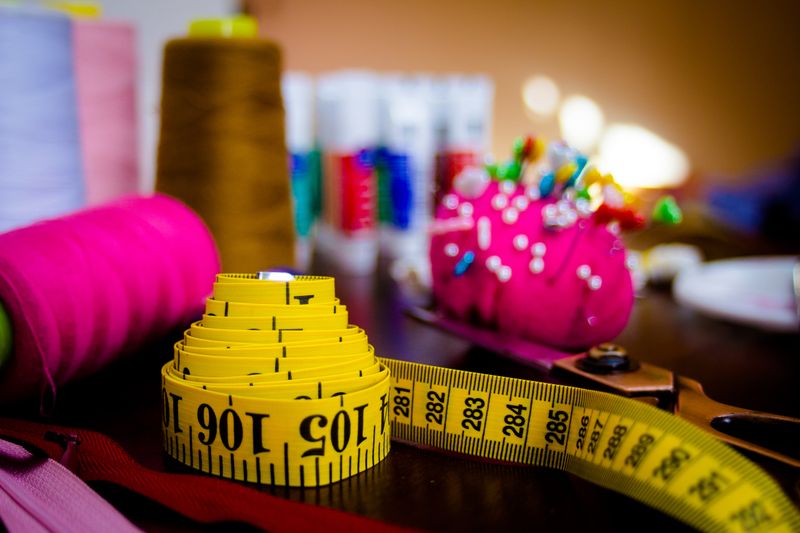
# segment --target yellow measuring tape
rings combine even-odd
[[[166,453],[185,465],[218,476],[267,485],[318,486],[336,482],[370,468],[389,453],[390,438],[483,458],[561,469],[640,500],[704,531],[800,531],[800,514],[772,479],[753,463],[693,425],[648,405],[605,393],[559,385],[480,374],[376,357],[364,331],[347,323],[347,310],[335,297],[333,278],[301,276],[291,281],[270,281],[243,274],[220,274],[204,315],[174,347],[174,359],[162,368],[163,436]]]

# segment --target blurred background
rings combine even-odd
[[[566,160],[581,161],[575,180],[588,168],[615,177],[619,206],[648,212],[663,194],[674,196],[684,212],[670,214],[683,225],[637,227],[623,238],[632,250],[643,252],[660,243],[686,243],[702,250],[671,249],[662,259],[670,279],[679,266],[728,256],[798,253],[800,241],[800,122],[795,101],[800,91],[800,36],[795,27],[800,10],[796,2],[779,0],[756,6],[745,1],[597,2],[452,1],[176,0],[171,2],[108,0],[94,3],[4,2],[4,44],[0,53],[0,105],[6,116],[0,135],[0,231],[135,192],[164,192],[182,199],[201,215],[216,236],[226,270],[281,266],[308,271],[317,253],[331,257],[346,273],[374,273],[379,259],[402,260],[398,271],[415,273],[425,284],[430,226],[436,208],[463,169],[487,164],[502,175],[513,147],[528,136],[571,146],[567,160],[548,154],[548,168],[535,167],[540,174],[563,172]],[[59,134],[58,140],[29,136],[25,125]],[[58,161],[35,157],[55,144],[59,144]],[[46,89],[57,80],[64,91],[57,100]],[[27,31],[12,21],[27,9]],[[531,182],[523,164],[513,179]],[[75,46],[55,63],[51,52]]]
[[[777,0],[756,6],[743,0],[696,2],[685,0],[646,3],[624,0],[601,4],[587,0],[566,2],[498,0],[376,2],[364,0],[344,0],[333,3],[322,0],[248,0],[241,7],[258,19],[260,33],[283,46],[285,68],[316,74],[346,68],[365,68],[382,72],[485,73],[495,82],[491,151],[503,157],[515,136],[531,131],[552,138],[561,136],[558,115],[559,105],[575,94],[591,99],[601,110],[604,124],[637,124],[649,130],[683,150],[695,172],[730,181],[746,179],[748,171],[791,154],[800,145],[800,125],[796,102],[800,89],[800,36],[795,27],[800,9],[792,0]],[[156,141],[162,48],[167,38],[184,34],[191,19],[233,14],[240,6],[235,0],[173,0],[167,9],[156,1],[103,0],[99,3],[107,17],[128,19],[137,23],[140,85],[139,106],[142,127],[141,160],[144,176],[151,181]],[[526,105],[526,86],[533,102],[539,94],[539,107]],[[536,80],[546,80],[536,93]]]
[[[796,59],[800,41],[795,25],[800,9],[795,1],[776,1],[757,5],[743,1],[693,1],[645,2],[618,0],[613,2],[496,0],[376,2],[365,0],[322,1],[256,0],[245,2],[246,9],[259,19],[262,34],[279,41],[284,48],[286,69],[317,73],[348,67],[362,67],[386,72],[485,73],[495,84],[493,152],[504,157],[515,136],[532,131],[552,138],[560,136],[557,104],[576,94],[590,99],[601,109],[605,123],[632,123],[646,128],[682,149],[697,172],[734,176],[791,153],[800,142],[800,123],[795,102],[800,89],[800,64]],[[549,79],[557,90],[557,101],[540,113],[525,104],[525,83],[540,76]]]
[[[439,76],[480,75],[492,82],[486,152],[503,160],[516,136],[528,133],[564,140],[589,155],[624,186],[678,186],[707,202],[727,224],[750,233],[765,227],[781,241],[793,240],[785,224],[799,220],[791,207],[764,208],[774,190],[794,190],[797,185],[764,185],[757,191],[724,188],[729,185],[751,185],[794,168],[800,137],[800,122],[794,101],[800,90],[800,64],[796,60],[800,37],[793,26],[800,9],[794,1],[782,0],[756,6],[744,1],[683,1],[647,3],[623,0],[602,5],[586,0],[569,2],[481,1],[404,2],[251,0],[242,2],[230,0],[174,1],[166,11],[155,1],[107,0],[100,2],[106,17],[133,20],[138,32],[141,187],[146,191],[153,187],[158,128],[162,49],[166,39],[184,34],[190,20],[246,12],[257,19],[259,34],[280,44],[284,71],[298,71],[311,76],[312,87],[317,76],[345,69],[360,69],[379,74]],[[642,167],[653,169],[657,176],[643,176]],[[765,222],[762,215],[767,211],[778,220]]]

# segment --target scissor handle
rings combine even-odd
[[[621,395],[634,398],[653,398],[658,407],[670,411],[710,433],[724,442],[800,469],[800,459],[775,449],[783,447],[797,453],[796,443],[800,442],[800,419],[739,408],[714,401],[706,396],[700,383],[690,378],[677,376],[672,372],[654,365],[639,363],[628,371],[599,373],[583,364],[591,355],[580,355],[561,359],[554,363],[554,371],[564,373],[573,378],[577,378]],[[614,350],[618,353],[625,353],[622,348],[610,345],[604,351]]]
[[[798,451],[797,444],[800,440],[800,419],[779,415],[744,409],[717,402],[706,396],[700,383],[690,378],[679,377],[677,381],[678,390],[675,414],[696,425],[705,429],[721,440],[737,447],[800,469],[800,459],[769,447],[791,446],[794,442],[794,451]]]

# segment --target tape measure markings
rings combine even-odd
[[[704,530],[800,530],[800,515],[774,482],[757,467],[695,427],[654,407],[607,394],[559,385],[474,373],[376,357],[363,330],[347,324],[347,310],[335,297],[332,278],[301,277],[291,282],[261,281],[250,275],[219,275],[202,321],[192,325],[175,348],[173,361],[162,367],[164,449],[176,460],[210,474],[269,485],[318,486],[339,481],[379,463],[390,450],[390,438],[499,461],[561,469],[633,497]]]
[[[332,303],[335,299],[334,286],[332,278],[313,276],[299,276],[295,282],[267,282],[257,279],[256,274],[244,274],[240,275],[220,274],[214,286],[214,299],[244,303],[262,303],[273,304],[282,303],[288,306],[297,305],[305,305],[311,303]],[[296,292],[293,287],[301,287]]]
[[[195,438],[198,439],[197,468],[210,474],[242,480],[253,479],[261,480],[263,475],[260,457],[255,456],[255,465],[248,466],[246,458],[241,459],[241,471],[236,468],[236,454],[232,450],[225,457],[222,453],[214,452],[212,445],[206,443],[211,437],[206,438],[203,433],[196,433],[194,424],[188,424],[189,461],[187,463],[186,442],[180,442],[177,432],[170,439],[165,431],[165,449],[173,458],[195,469],[194,456]],[[362,471],[362,467],[369,468],[384,457],[389,446],[388,430],[384,435],[383,442],[378,442],[376,454],[375,440],[377,426],[372,426],[372,449],[364,449],[363,460],[359,449],[348,455],[348,476],[353,475],[353,456],[355,454],[356,472]],[[282,442],[284,485],[309,486],[305,470],[308,464],[300,464],[295,471],[290,451],[289,442]],[[318,472],[320,460],[317,456],[314,460],[315,477],[313,485],[317,486],[342,480],[331,476],[333,472],[333,463],[329,461],[328,478]],[[233,416],[238,416],[233,399],[229,394],[226,398],[226,404],[233,415],[220,414],[215,420],[226,420]],[[271,485],[278,485],[275,477],[276,463],[270,461],[269,466]],[[203,460],[202,447],[206,448],[207,460]],[[202,429],[208,432],[210,423],[206,422]],[[214,422],[215,431],[224,431]],[[218,470],[214,468],[214,459],[218,459]],[[206,409],[207,414],[214,413],[214,408]],[[225,447],[233,447],[233,443],[227,442]],[[226,466],[230,458],[230,469]],[[292,476],[293,472],[297,472],[297,476]],[[340,460],[345,456],[339,455]],[[237,476],[238,470],[242,474]]]
[[[510,442],[488,426],[498,419],[491,411],[494,398],[510,398],[508,405],[519,406],[513,391],[509,397],[509,379],[490,375],[476,381],[469,373],[458,375],[460,371],[443,369],[432,379],[418,364],[381,359],[393,372],[393,393],[398,385],[402,388],[421,386],[426,390],[435,390],[443,382],[472,394],[476,391],[491,393],[487,399],[484,431],[495,434],[495,446],[477,442],[477,438],[446,431],[446,427],[432,429],[430,423],[420,424],[418,416],[406,415],[399,409],[391,411],[394,438],[446,449],[458,453],[484,456],[496,460],[544,465],[577,473],[602,485],[634,495],[645,485],[652,488],[655,500],[668,493],[671,501],[665,504],[649,500],[645,501],[690,523],[712,525],[701,515],[719,505],[718,520],[742,494],[731,492],[735,485],[720,481],[739,479],[740,487],[747,486],[754,497],[729,515],[752,524],[761,520],[766,524],[766,517],[786,517],[786,527],[798,527],[797,512],[771,480],[753,465],[687,423],[648,406],[612,396],[597,405],[600,393],[547,384],[515,383],[510,388],[530,398],[525,431],[525,446]],[[546,406],[551,430],[563,429],[564,439],[564,445],[542,442],[543,447],[533,446],[530,438],[531,426],[542,426]],[[625,472],[625,459],[637,443],[618,436],[629,431],[637,438],[647,434],[645,449]],[[706,496],[707,507],[686,498],[702,492],[715,496]],[[737,470],[712,457],[720,454],[743,474],[734,475]],[[577,443],[584,427],[590,428],[579,449]],[[545,438],[548,433],[546,426],[533,432]],[[558,427],[558,421],[569,422],[566,427]],[[415,370],[421,372],[416,378],[412,375]],[[586,424],[581,424],[583,417],[589,418]],[[612,482],[606,481],[611,471]],[[450,389],[448,399],[455,396]]]
[[[224,301],[213,298],[206,298],[206,314],[213,316],[229,316],[233,317],[240,316],[268,316],[273,312],[278,312],[285,314],[303,315],[308,314],[312,310],[324,313],[331,311],[334,315],[341,310],[342,312],[346,311],[346,306],[342,306],[338,298],[334,299],[332,303],[311,303],[294,306],[282,304],[265,304]]]

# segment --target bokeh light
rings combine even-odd
[[[551,78],[541,75],[537,75],[529,78],[524,82],[522,89],[522,97],[526,107],[529,112],[537,116],[546,117],[553,115],[557,108],[560,97],[560,92],[558,86]]]
[[[595,147],[602,132],[605,121],[604,115],[598,104],[588,97],[579,95],[573,95],[566,98],[562,104],[559,113],[559,123],[563,139],[572,146],[584,152],[589,152]]]
[[[646,128],[633,124],[611,124],[604,133],[599,144],[597,163],[599,169],[613,174],[617,182],[624,187],[639,188],[669,188],[679,186],[687,179],[690,168],[688,157],[682,150]]]

